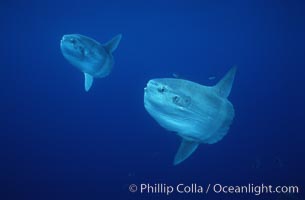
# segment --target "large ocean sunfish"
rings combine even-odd
[[[84,73],[85,81],[85,90],[88,91],[92,85],[94,78],[101,78],[109,75],[112,69],[114,62],[112,54],[117,47],[121,39],[121,34],[116,36],[105,44],[101,44],[98,42],[88,37],[78,34],[71,34],[67,35],[64,35],[61,40],[60,45],[63,56],[74,66]]]
[[[144,94],[144,105],[149,114],[164,128],[170,131],[176,132],[182,139],[182,142],[175,157],[174,162],[175,165],[180,163],[190,156],[197,148],[200,143],[212,144],[221,140],[227,133],[234,117],[234,110],[233,106],[227,98],[230,94],[236,71],[236,67],[234,67],[214,86],[204,86],[187,80],[172,78],[153,79],[148,82]]]

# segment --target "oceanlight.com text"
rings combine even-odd
[[[264,184],[265,183],[259,184],[254,184],[250,183],[245,185],[226,185],[215,183],[217,184],[209,184],[205,185],[196,183],[186,184],[181,183],[174,185],[163,183],[157,183],[153,184],[149,183],[143,183],[139,184],[131,184],[129,187],[129,191],[133,193],[137,192],[143,194],[161,194],[170,195],[174,193],[187,194],[206,194],[210,193],[223,194],[246,194],[258,196],[264,194],[298,194],[300,191],[299,187],[290,185],[291,186],[275,186]]]

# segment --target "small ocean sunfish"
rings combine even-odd
[[[113,39],[102,45],[98,42],[88,37],[78,34],[71,34],[67,35],[64,35],[61,40],[60,45],[63,56],[74,66],[84,73],[85,79],[85,90],[87,91],[91,88],[94,78],[100,78],[109,75],[112,69],[114,61],[112,53],[117,47],[121,39],[121,34],[117,35]]]
[[[174,162],[175,165],[180,163],[190,156],[197,148],[200,143],[212,144],[221,140],[227,133],[234,117],[234,108],[230,101],[227,99],[230,93],[235,75],[236,69],[234,66],[215,86],[205,86],[186,80],[174,78],[167,78],[153,79],[148,82],[144,94],[144,107],[153,118],[164,128],[170,131],[176,132],[182,139],[182,142],[175,157]]]

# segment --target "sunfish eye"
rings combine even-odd
[[[181,107],[185,107],[189,106],[191,102],[191,98],[188,96],[180,96],[174,95],[172,99],[173,103]]]
[[[84,48],[80,46],[78,47],[81,53],[84,54]]]
[[[191,98],[190,97],[186,97],[182,100],[184,100],[184,105],[189,105],[191,101]]]
[[[177,104],[178,103],[180,98],[177,96],[175,96],[173,98],[172,97],[173,103]]]
[[[158,88],[158,90],[160,93],[164,93],[166,89],[164,86],[162,86]]]
[[[73,45],[76,41],[74,38],[71,38],[70,41]]]

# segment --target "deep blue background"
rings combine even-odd
[[[305,88],[305,6],[303,0],[281,1],[245,1],[241,0],[225,1],[127,1],[123,0],[99,1],[11,1],[5,0],[0,2],[1,38],[1,53],[0,104],[1,108],[0,135],[0,199],[123,199],[161,199],[166,196],[133,194],[128,192],[128,185],[132,183],[158,183],[175,184],[181,183],[244,185],[248,183],[282,185],[299,185],[303,191],[305,187]],[[162,128],[148,115],[143,106],[143,89],[150,78],[171,77],[174,72],[184,78],[206,85],[213,85],[234,65],[238,65],[238,70],[230,98],[236,110],[236,116],[228,134],[222,141],[213,145],[202,145],[188,160],[177,166],[173,166],[172,162],[180,141],[178,137]],[[83,89],[83,75],[69,64],[61,55],[59,44],[61,36],[68,33],[78,33],[86,35],[104,43],[120,32],[124,36],[114,55],[116,62],[111,76],[96,81],[88,94]],[[208,197],[217,199],[221,196],[210,195],[173,195],[177,198],[198,199]],[[234,199],[256,199],[253,195],[227,195],[221,198]],[[277,195],[270,195],[268,199],[285,198]],[[209,76],[215,76],[216,80],[208,80]]]

